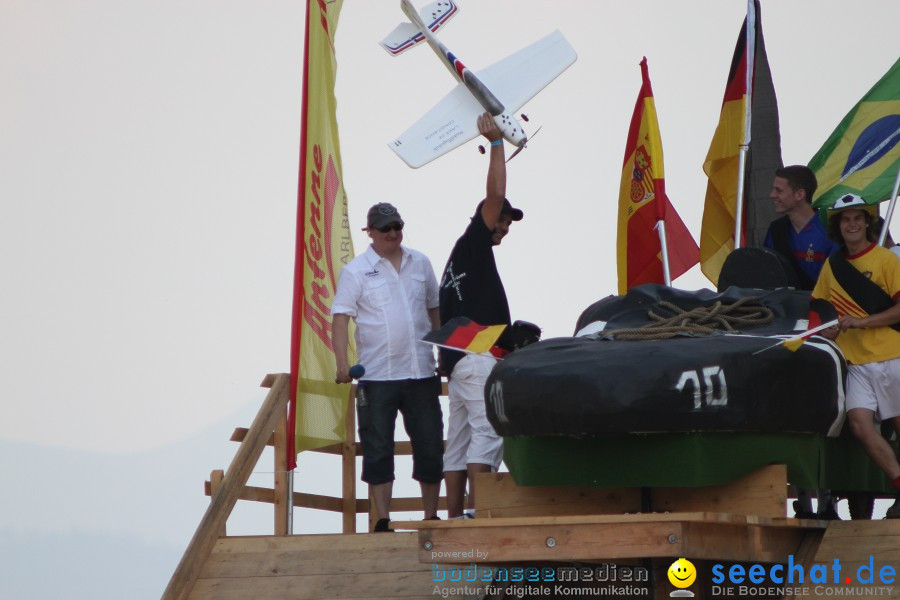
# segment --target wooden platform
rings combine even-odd
[[[786,519],[787,468],[772,464],[724,485],[701,487],[610,488],[562,486],[518,487],[508,474],[483,474],[478,481],[476,520],[395,522],[393,528],[407,532],[355,534],[355,516],[368,508],[356,495],[354,470],[356,451],[354,442],[342,444],[344,492],[342,498],[315,499],[307,505],[343,512],[345,534],[286,536],[290,488],[283,475],[284,466],[276,463],[276,480],[272,491],[247,488],[248,477],[267,443],[282,440],[288,393],[288,376],[276,375],[263,382],[271,390],[226,473],[215,472],[208,485],[211,503],[163,595],[163,600],[259,599],[344,599],[468,597],[464,574],[484,567],[500,581],[514,569],[545,568],[558,573],[563,570],[616,568],[639,569],[644,576],[639,595],[604,589],[598,595],[630,595],[665,600],[674,590],[666,575],[674,559],[683,557],[694,562],[699,576],[691,588],[695,599],[735,597],[778,598],[780,593],[757,589],[747,593],[713,588],[712,567],[793,565],[827,571],[839,560],[841,580],[822,587],[811,586],[796,597],[900,597],[900,520],[839,522]],[[225,522],[239,497],[274,503],[276,536],[225,537]],[[551,598],[586,595],[567,591],[537,594],[519,587],[486,597]],[[885,574],[894,581],[866,583],[866,576]],[[422,507],[396,499],[412,511]],[[293,491],[294,502],[310,499]]]
[[[900,521],[827,522],[753,517],[720,513],[675,513],[665,514],[493,518],[458,521],[416,521],[395,523],[396,527],[418,530],[388,534],[351,534],[223,538],[218,541],[189,596],[190,600],[275,599],[318,599],[433,598],[436,585],[432,564],[484,566],[594,564],[652,564],[633,560],[651,558],[656,578],[655,598],[666,598],[673,589],[661,575],[675,558],[685,556],[700,568],[713,562],[740,561],[768,565],[788,562],[788,556],[808,570],[814,563],[832,568],[835,559],[840,560],[842,577],[849,574],[854,582],[828,586],[845,598],[867,597],[853,592],[857,571],[874,553],[876,570],[889,565],[900,571]],[[723,597],[710,593],[710,582],[698,582],[694,589],[697,598]],[[831,597],[823,593],[811,589],[807,597]],[[900,584],[890,594],[900,596]]]
[[[789,555],[796,554],[808,531],[822,533],[827,526],[826,522],[780,518],[776,519],[719,513],[653,513],[645,514],[604,516],[598,515],[477,519],[464,521],[420,521],[395,523],[395,529],[416,528],[419,532],[418,559],[423,562],[467,564],[473,562],[496,563],[553,561],[558,562],[591,562],[638,558],[687,557],[698,559],[771,563],[786,562]]]
[[[189,596],[190,600],[286,600],[310,600],[396,598],[433,599],[434,584],[430,564],[419,563],[417,555],[417,535],[413,533],[376,534],[351,534],[222,538],[216,544]]]

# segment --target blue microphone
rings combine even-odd
[[[365,367],[360,364],[355,364],[349,368],[348,372],[349,376],[353,379],[360,379],[365,373]]]

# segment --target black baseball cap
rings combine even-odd
[[[501,214],[506,214],[510,216],[512,221],[521,221],[525,215],[522,210],[512,206],[508,199],[504,198]],[[476,209],[476,215],[480,214],[485,200],[482,200],[478,205]]]

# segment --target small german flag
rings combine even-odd
[[[439,329],[431,332],[424,337],[422,341],[442,347],[458,350],[469,353],[479,354],[488,353],[507,326],[503,325],[481,325],[463,317],[454,317]]]

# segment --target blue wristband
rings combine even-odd
[[[492,147],[499,146],[503,144],[503,140],[501,139],[493,141],[492,140],[491,145]]]

